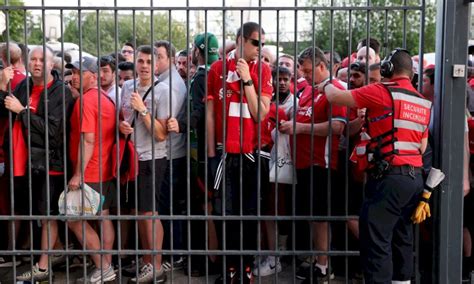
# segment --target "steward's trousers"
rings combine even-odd
[[[393,280],[402,281],[410,280],[413,270],[413,226],[410,218],[416,207],[423,189],[423,182],[420,169],[407,166],[393,167],[379,179],[370,177],[367,182],[365,191],[365,197],[361,211],[359,223],[361,248],[361,258],[366,284],[373,283],[389,283]]]

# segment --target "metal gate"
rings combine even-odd
[[[319,257],[328,256],[329,283],[362,281],[358,262],[359,248],[348,226],[358,217],[350,208],[352,200],[349,152],[341,151],[338,171],[326,171],[325,200],[313,202],[315,192],[309,191],[308,212],[301,213],[296,170],[292,166],[290,185],[268,183],[269,167],[266,154],[231,156],[224,142],[221,160],[208,156],[208,125],[204,122],[204,139],[200,138],[193,123],[194,102],[190,87],[194,80],[190,60],[198,33],[214,33],[225,57],[228,44],[240,36],[239,52],[249,43],[258,48],[258,57],[263,59],[267,54],[278,67],[282,55],[293,60],[291,71],[295,94],[298,83],[298,54],[307,47],[320,47],[328,56],[330,78],[336,78],[344,57],[349,75],[358,43],[363,40],[370,46],[371,38],[379,39],[381,59],[396,47],[402,47],[419,56],[418,74],[422,74],[425,54],[436,51],[433,145],[433,165],[443,170],[448,177],[434,195],[432,224],[423,228],[422,238],[416,226],[414,283],[461,283],[462,233],[462,169],[464,116],[467,43],[470,12],[470,4],[463,0],[415,1],[351,0],[297,1],[293,3],[264,1],[203,3],[188,0],[177,3],[136,3],[79,1],[75,3],[42,2],[4,0],[1,7],[2,42],[22,43],[25,49],[42,50],[41,63],[53,52],[58,73],[66,82],[66,52],[72,56],[71,68],[80,71],[75,107],[66,94],[73,85],[62,84],[56,91],[62,94],[61,109],[50,109],[52,90],[41,90],[43,101],[16,113],[1,107],[0,114],[6,123],[5,161],[26,158],[23,173],[16,174],[16,163],[6,163],[0,190],[2,194],[2,248],[0,256],[14,263],[22,260],[22,265],[0,268],[0,282],[13,283],[18,275],[34,269],[42,254],[47,256],[47,282],[68,283],[86,277],[94,268],[90,263],[90,255],[100,255],[95,267],[114,263],[115,282],[124,283],[140,274],[139,260],[147,255],[165,267],[168,283],[211,283],[233,263],[242,283],[247,283],[244,273],[250,273],[270,256],[281,265],[281,272],[263,276],[258,268],[251,281],[261,283],[300,283],[299,271]],[[122,154],[120,121],[124,120],[118,107],[106,116],[108,100],[104,101],[97,90],[96,142],[80,130],[78,137],[71,137],[74,127],[83,126],[88,80],[84,70],[96,74],[98,86],[106,78],[101,67],[111,66],[115,104],[122,99],[117,83],[120,79],[118,60],[121,54],[133,55],[131,72],[137,78],[139,59],[135,50],[150,55],[152,63],[163,58],[156,50],[163,47],[168,58],[175,57],[165,40],[183,52],[176,53],[176,61],[183,53],[188,63],[182,70],[186,89],[181,109],[176,111],[173,76],[166,77],[168,114],[166,118],[177,117],[180,134],[168,134],[166,142],[150,136],[151,162],[147,181],[127,177],[127,183],[120,183],[126,173],[116,166],[103,161],[107,155],[118,157]],[[112,176],[116,188],[110,201],[118,206],[106,215],[65,215],[51,212],[56,194],[71,185],[71,177],[79,173],[79,185],[93,179],[81,168],[95,157],[99,169],[96,179]],[[229,127],[238,126],[240,146],[245,141],[243,100],[241,95],[240,107],[235,110],[240,120],[235,125],[224,118],[221,122],[224,139]],[[313,240],[315,223],[326,223],[327,251],[316,249]],[[257,22],[266,31],[247,43],[242,42],[244,22]],[[78,228],[85,242],[89,233],[100,240],[95,248],[80,245],[70,223],[84,220]],[[159,111],[159,88],[151,88],[149,94],[152,99],[143,116]],[[37,71],[30,60],[33,54],[23,51],[21,58],[29,74],[48,70],[44,63]],[[78,141],[79,152],[85,152],[93,143],[98,151],[74,158],[70,156],[71,141]],[[262,117],[257,124],[256,150],[266,150],[261,132],[265,126]],[[144,247],[145,230],[141,227],[145,220],[151,220],[151,248]],[[139,202],[148,203],[157,214],[142,214],[130,209],[139,207]],[[41,103],[44,116],[60,113],[59,126],[54,117],[37,125]],[[35,92],[34,86],[42,82],[26,80],[24,84],[26,99]],[[151,201],[144,200],[133,188],[151,188]],[[16,47],[5,45],[4,62],[11,62]],[[97,182],[97,191],[108,199],[109,183]],[[246,189],[256,188],[255,208],[248,209],[250,202]],[[262,82],[264,74],[263,60],[256,65],[257,82]],[[309,188],[317,185],[321,177],[309,170]],[[129,90],[143,94],[137,79],[132,79]],[[153,133],[161,131],[163,124],[141,125]],[[141,171],[145,165],[139,154],[131,163]],[[329,143],[329,161],[334,147],[348,148],[349,139],[335,146]],[[216,170],[223,172],[222,185],[214,187]],[[48,244],[59,235],[60,243],[41,249],[41,242]],[[329,114],[329,137],[333,136],[333,110]],[[88,56],[99,58],[100,65],[83,60]],[[207,50],[203,55],[205,61],[218,50]],[[210,84],[206,83],[202,87],[207,101]],[[259,99],[265,91],[260,83],[256,89]],[[309,156],[314,156],[314,139],[312,134]],[[289,144],[298,145],[295,134],[287,140]],[[123,273],[124,266],[134,267],[128,276]],[[297,147],[290,147],[293,161],[297,155]],[[423,89],[423,76],[418,77],[418,89]],[[18,93],[9,82],[5,91]],[[315,55],[312,55],[313,68],[309,73],[314,79]],[[153,271],[152,278],[160,280],[160,271]],[[81,205],[85,206],[85,191],[81,191]],[[314,131],[314,114],[311,114],[311,135]],[[34,136],[39,125],[44,136]],[[136,127],[132,140],[139,144]],[[370,61],[370,50],[366,48],[365,60]],[[211,42],[206,36],[201,42],[206,46]],[[272,80],[278,81],[281,74],[278,70]],[[294,96],[293,118],[296,114],[296,96]],[[310,269],[308,280],[317,278]],[[252,256],[254,260],[249,272],[247,267]],[[274,89],[274,96],[278,99],[281,91]],[[106,131],[114,135],[108,143]],[[43,85],[47,85],[49,78],[44,74]],[[175,68],[169,60],[168,73]],[[281,142],[276,133],[275,148]],[[370,63],[362,70],[368,75]],[[145,119],[137,112],[135,120]],[[204,72],[205,83],[209,81],[208,73]],[[204,104],[202,111],[208,112],[208,104]],[[39,203],[46,207],[42,211],[37,208]],[[257,115],[264,110],[259,103]],[[229,68],[224,62],[222,74]],[[162,249],[154,246],[163,241]],[[240,196],[227,196],[235,191]],[[349,136],[348,127],[342,135]],[[59,136],[50,135],[56,129]],[[280,173],[274,169],[277,181]],[[323,207],[326,214],[317,213]],[[105,130],[113,123],[113,130]]]

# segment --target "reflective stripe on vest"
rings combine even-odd
[[[397,128],[401,128],[423,132],[428,128],[426,127],[428,126],[417,123],[409,121],[399,119],[395,119],[394,122],[394,127]]]
[[[395,149],[400,150],[415,151],[420,149],[421,147],[421,143],[411,142],[407,142],[395,141],[394,144]]]
[[[356,154],[359,155],[364,155],[366,152],[366,147],[365,145],[363,146],[359,146],[355,147],[356,151]]]
[[[373,137],[370,142],[367,151],[368,155],[372,154],[374,158],[381,159],[386,159],[389,157],[401,157],[396,159],[403,159],[403,163],[414,164],[418,164],[421,157],[420,151],[422,146],[421,141],[424,132],[427,130],[430,119],[430,114],[431,102],[421,97],[418,93],[399,88],[386,86],[392,98],[393,104],[393,110],[388,109],[384,116],[377,112],[377,117],[383,117],[383,119],[377,120],[376,119],[370,120],[373,116],[368,119],[370,133]],[[362,153],[357,149],[357,154]],[[369,161],[371,157],[367,157]]]
[[[395,100],[399,100],[406,101],[410,102],[414,104],[418,104],[419,105],[429,109],[431,108],[431,102],[427,100],[413,95],[409,95],[401,92],[393,91],[392,94],[393,99]]]

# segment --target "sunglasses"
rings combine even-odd
[[[121,53],[124,54],[128,53],[129,54],[133,54],[133,51],[131,50],[122,50]]]
[[[245,38],[247,41],[251,41],[250,42],[253,46],[258,47],[261,45],[263,48],[264,46],[266,44],[258,40],[250,38],[245,37]]]

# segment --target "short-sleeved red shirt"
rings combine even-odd
[[[356,89],[350,91],[358,108],[367,108],[367,112],[373,112],[374,116],[385,114],[387,108],[392,108],[393,104],[391,96],[386,87],[381,83],[375,83]],[[421,166],[421,154],[416,160],[415,162],[413,156],[395,156],[391,164],[397,166],[402,165],[406,165]],[[405,90],[419,94],[413,86],[408,78],[395,78],[390,81],[396,84],[396,88],[405,89]],[[429,129],[427,128],[425,132],[422,133],[422,138],[427,138]],[[428,123],[429,121],[429,115],[428,117]]]
[[[80,99],[77,100],[74,106],[70,121],[71,128],[70,139],[70,158],[74,167],[76,167],[78,158],[78,152],[80,148],[80,143],[81,133],[95,133],[95,144],[93,154],[85,169],[84,176],[84,181],[94,183],[113,179],[112,158],[113,147],[115,143],[115,128],[116,124],[115,115],[115,107],[112,101],[106,97],[106,93],[95,88],[92,88],[82,95],[83,105],[83,111],[82,122],[80,109],[81,105]],[[99,163],[99,148],[101,145],[101,163]],[[99,130],[99,121],[101,121],[101,133]],[[102,171],[102,181],[100,178],[100,168]],[[100,115],[99,112],[99,93],[100,95]]]
[[[212,64],[208,74],[208,95],[207,99],[213,101],[215,122],[215,129],[216,143],[223,143],[223,86],[222,69],[223,71],[224,63],[222,59]],[[261,86],[261,95],[271,98],[273,91],[271,71],[267,65],[263,63],[261,64],[257,61],[251,61],[253,62],[248,62],[250,74],[257,93],[260,85]],[[225,112],[227,116],[227,120],[229,115],[230,98],[234,95],[240,95],[241,87],[241,81],[236,72],[236,61],[234,53],[230,53],[227,57],[225,67],[227,72],[226,79],[226,107]],[[235,128],[227,127],[227,132],[232,131],[239,131]],[[259,65],[261,65],[261,85],[259,80]],[[258,127],[257,122],[254,127]],[[255,129],[254,133],[256,134],[257,130]],[[254,148],[257,147],[255,143]]]
[[[313,142],[313,156],[311,156],[311,134],[298,134],[296,137],[296,156],[295,167],[298,169],[303,169],[314,165],[325,168],[329,168],[329,155],[331,158],[330,163],[331,169],[337,169],[338,153],[338,148],[340,139],[340,135],[333,134],[331,137],[327,136],[318,136],[314,135]],[[313,90],[312,86],[307,86],[300,96],[298,108],[296,114],[296,122],[310,124],[312,121],[312,116],[314,113],[314,124],[321,123],[329,121],[331,107],[324,93],[319,93],[317,89]],[[340,121],[346,124],[346,107],[336,105],[332,105],[332,121]],[[331,82],[339,89],[344,90],[344,88],[336,79]],[[289,143],[294,147],[292,138]],[[314,101],[312,101],[312,95],[314,91]],[[331,143],[331,151],[329,151],[329,143]]]

